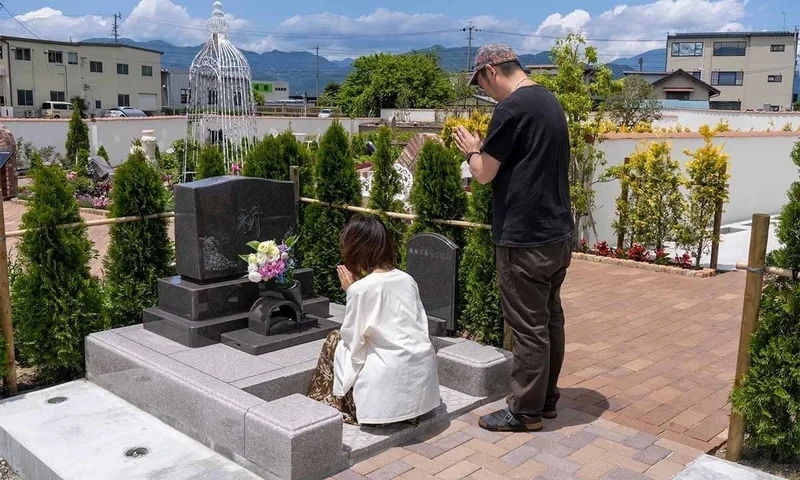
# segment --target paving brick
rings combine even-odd
[[[367,478],[351,470],[347,470],[340,472],[332,477],[330,477],[334,480],[363,480]]]
[[[575,452],[578,448],[565,446],[559,443],[555,443],[546,439],[534,436],[532,440],[527,445],[532,447],[542,452],[545,452],[561,458],[564,458]]]
[[[641,474],[624,469],[615,469],[606,476],[604,480],[648,480],[648,477]]]
[[[505,473],[506,478],[517,480],[530,480],[535,478],[540,474],[547,470],[547,466],[534,460],[529,460],[521,465]]]
[[[624,456],[628,458],[632,458],[640,452],[633,448],[614,442],[608,440],[604,438],[599,438],[591,444],[608,451]]]
[[[398,460],[370,473],[366,477],[371,480],[391,480],[412,469],[412,467],[402,461]]]
[[[533,459],[539,455],[541,451],[531,446],[526,444],[511,451],[503,457],[501,457],[502,461],[514,467],[521,465],[528,460]]]
[[[588,433],[619,443],[624,441],[627,437],[627,436],[609,429],[600,426],[594,425],[588,425],[585,430]]]
[[[404,448],[410,451],[429,459],[431,459],[440,455],[446,451],[441,448],[434,445],[422,442],[405,445],[404,444]]]
[[[439,480],[438,478],[428,474],[425,472],[417,469],[413,469],[403,474],[397,478],[404,480]]]
[[[468,461],[464,460],[438,473],[435,477],[445,480],[459,480],[468,476],[472,473],[480,469],[480,467]]]
[[[445,469],[447,467],[442,464],[415,453],[412,453],[402,458],[404,459],[400,460],[411,467],[425,472],[434,475]]]
[[[582,448],[591,443],[596,439],[600,437],[584,429],[574,434],[559,441],[559,443],[567,447],[573,448],[577,450]]]
[[[658,440],[657,436],[649,434],[641,431],[631,436],[623,442],[623,445],[639,450],[642,450],[654,444]]]
[[[496,458],[500,458],[510,452],[508,449],[500,447],[488,442],[475,438],[463,444],[466,447],[474,450],[480,452],[486,453],[486,454]]]
[[[464,429],[462,432],[474,438],[482,440],[491,443],[496,443],[504,438],[509,435],[497,432],[492,432],[479,427],[476,423]]]
[[[605,477],[609,473],[615,469],[615,465],[601,460],[593,460],[584,465],[582,468],[575,473],[576,477],[582,480],[599,480]]]
[[[506,480],[508,477],[495,473],[489,470],[481,469],[476,471],[466,478],[469,480]]]
[[[480,466],[482,469],[491,471],[497,474],[503,474],[515,467],[499,459],[488,455],[482,452],[477,452],[477,453],[467,458],[467,460],[476,465]]]
[[[365,476],[372,472],[399,460],[410,453],[410,452],[402,448],[397,447],[395,448],[391,448],[377,455],[355,465],[350,469],[357,473]]]
[[[419,437],[421,439],[429,443],[433,443],[452,434],[465,429],[470,425],[467,423],[457,420],[453,420],[447,425],[441,425],[427,432]]]
[[[461,445],[450,450],[435,458],[433,460],[447,467],[451,466],[475,454],[475,451]]]
[[[575,478],[573,474],[551,468],[549,468],[536,477],[536,480],[574,480]]]
[[[504,448],[508,450],[509,452],[527,443],[531,440],[532,435],[525,433],[514,433],[506,437],[494,444],[497,446]]]
[[[672,451],[656,445],[650,445],[650,446],[642,450],[631,458],[635,460],[653,466],[671,454]]]
[[[441,439],[432,443],[434,446],[446,451],[454,448],[467,442],[473,438],[473,437],[467,434],[462,431],[458,431]]]
[[[544,465],[569,473],[573,473],[580,469],[581,465],[569,459],[563,459],[544,452],[536,456],[535,460]]]
[[[670,480],[684,468],[684,465],[672,461],[668,460],[663,460],[646,471],[644,475],[653,480]]]
[[[714,415],[703,420],[686,432],[686,435],[704,442],[707,442],[716,436],[726,428],[729,424],[729,420],[728,416],[721,412],[714,413]]]

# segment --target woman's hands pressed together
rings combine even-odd
[[[342,289],[346,292],[350,286],[357,280],[353,273],[348,270],[344,265],[337,266],[337,270],[341,285]]]

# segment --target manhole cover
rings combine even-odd
[[[129,449],[125,452],[125,457],[137,458],[142,457],[148,454],[149,452],[148,448],[142,447],[137,447]]]
[[[67,397],[55,397],[48,399],[46,402],[49,404],[59,404],[64,402],[67,401]]]

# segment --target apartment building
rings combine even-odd
[[[680,33],[668,36],[666,71],[670,72],[682,69],[719,90],[720,94],[709,102],[712,109],[768,111],[791,110],[792,94],[796,65],[798,32],[727,32],[705,33]]]
[[[278,102],[276,101],[287,100],[290,98],[289,91],[289,83],[281,81],[270,81],[254,80],[252,83],[254,90],[260,92],[264,97],[265,103]]]
[[[121,106],[131,106],[147,112],[158,112],[161,108],[161,52],[144,48],[113,43],[63,42],[0,36],[0,106],[6,113],[17,117],[38,116],[43,103],[49,101],[69,101],[74,97],[84,97],[91,113],[99,115],[109,108]]]

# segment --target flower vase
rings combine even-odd
[[[294,302],[298,308],[298,312],[302,315],[304,313],[302,293],[301,285],[299,281],[295,280],[292,285],[293,286],[280,288],[279,290],[285,299]]]

